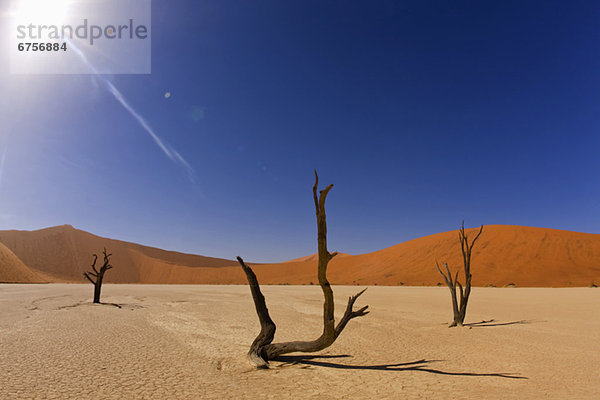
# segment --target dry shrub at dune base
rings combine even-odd
[[[113,254],[108,254],[106,248],[103,249],[103,264],[98,270],[96,265],[98,258],[97,254],[93,254],[93,259],[92,263],[90,267],[93,270],[82,274],[88,279],[94,286],[93,303],[100,303],[101,290],[104,277],[105,273],[114,267],[110,263],[110,258]]]
[[[459,233],[459,241],[461,245],[461,251],[463,260],[463,270],[465,282],[464,289],[458,278],[460,270],[457,270],[453,278],[447,263],[442,263],[446,272],[442,271],[436,259],[436,267],[438,271],[442,276],[447,285],[450,290],[452,303],[453,315],[453,321],[448,327],[452,327],[458,326],[462,327],[466,316],[466,312],[472,288],[471,260],[473,247],[483,230],[483,225],[470,243],[469,238],[465,230],[463,220]],[[457,300],[457,291],[460,297]]]

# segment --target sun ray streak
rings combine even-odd
[[[71,41],[67,39],[68,43],[85,65],[89,67],[93,71],[94,75],[101,80],[107,90],[140,125],[150,136],[156,144],[171,161],[183,167],[186,171],[189,179],[193,182],[195,181],[195,171],[187,161],[170,145],[163,140],[159,136],[149,124],[133,107],[125,98],[121,92],[106,78],[99,73],[95,67],[91,64],[87,58]]]

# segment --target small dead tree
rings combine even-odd
[[[437,260],[436,265],[437,269],[443,277],[451,293],[453,312],[453,321],[448,327],[463,326],[468,302],[471,291],[471,282],[472,276],[470,272],[471,262],[471,255],[474,244],[481,234],[483,229],[483,224],[480,228],[475,238],[469,244],[468,236],[465,232],[463,220],[459,233],[459,237],[463,259],[465,279],[465,285],[464,290],[462,285],[458,280],[459,271],[457,271],[453,279],[447,263],[441,263],[445,268],[446,273],[443,272]],[[457,285],[459,289],[458,293],[460,297],[457,300]]]
[[[103,280],[104,275],[106,271],[112,268],[109,258],[113,255],[111,254],[107,254],[106,248],[104,248],[103,253],[104,261],[102,267],[98,270],[96,267],[96,263],[98,258],[97,254],[93,254],[93,261],[91,265],[92,271],[83,273],[83,274],[94,286],[94,292],[93,303],[100,303],[100,298],[101,288]]]
[[[333,186],[331,184],[317,194],[318,176],[315,170],[315,183],[313,187],[313,195],[316,212],[318,233],[318,280],[324,295],[323,316],[323,330],[321,336],[312,341],[297,341],[278,343],[272,343],[276,330],[276,326],[269,314],[266,303],[255,274],[251,268],[247,266],[241,257],[236,257],[247,277],[258,316],[261,326],[261,331],[252,344],[248,353],[248,360],[258,368],[268,368],[268,361],[273,359],[280,355],[295,352],[316,352],[331,346],[351,319],[369,314],[366,306],[354,311],[353,306],[357,299],[366,289],[349,298],[345,312],[340,321],[335,326],[334,311],[334,298],[332,289],[326,275],[328,263],[338,252],[329,253],[327,249],[327,231],[325,209],[326,196]]]

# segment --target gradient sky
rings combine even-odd
[[[334,183],[327,204],[330,249],[355,254],[374,251],[414,238],[458,228],[463,218],[467,226],[494,224],[526,225],[600,233],[600,2],[505,1],[248,1],[154,0],[152,12],[152,74],[105,76],[161,137],[191,165],[193,176],[181,165],[168,158],[97,77],[80,75],[9,75],[7,56],[0,66],[0,229],[37,229],[64,223],[100,235],[169,249],[225,258],[243,257],[255,261],[279,261],[316,252],[316,228],[312,198],[313,168],[318,170],[322,184]],[[0,49],[8,55],[4,41]]]

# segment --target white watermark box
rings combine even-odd
[[[10,72],[14,74],[149,74],[151,70],[151,0],[12,0],[10,16]]]

